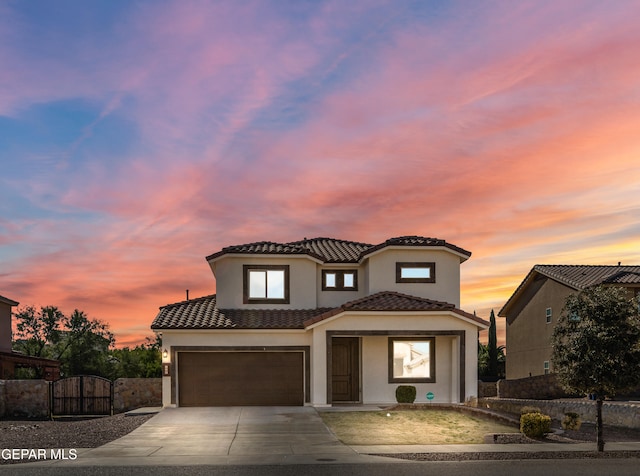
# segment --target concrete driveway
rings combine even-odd
[[[72,465],[112,465],[116,466],[149,465],[245,464],[344,463],[358,463],[370,461],[371,457],[360,455],[349,447],[342,444],[326,427],[315,409],[311,407],[208,407],[204,408],[166,408],[128,435],[95,449],[82,451]]]

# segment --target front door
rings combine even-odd
[[[359,337],[334,337],[332,340],[332,400],[334,403],[339,402],[360,402],[359,387],[360,378],[359,363]]]

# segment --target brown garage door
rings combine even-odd
[[[178,352],[179,406],[193,406],[304,405],[304,391],[303,352],[277,352]]]

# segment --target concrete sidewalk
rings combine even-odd
[[[210,407],[206,408],[166,408],[128,435],[97,448],[78,450],[78,459],[27,463],[39,466],[124,466],[171,465],[175,466],[196,465],[259,465],[339,463],[353,464],[378,462],[393,463],[408,463],[404,460],[373,455],[409,453],[515,453],[574,452],[578,458],[580,452],[596,452],[596,443],[577,444],[563,443],[446,445],[375,445],[349,446],[342,444],[324,424],[316,409],[309,407]],[[640,451],[640,442],[632,443],[607,443],[606,451]]]

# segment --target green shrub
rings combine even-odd
[[[529,413],[542,413],[541,409],[537,407],[531,406],[523,406],[520,410],[520,415],[521,415]]]
[[[551,420],[550,416],[539,413],[527,413],[520,416],[520,430],[526,437],[537,438],[544,436],[544,434],[551,432]]]
[[[397,387],[396,392],[396,399],[398,403],[414,403],[416,396],[416,386],[402,385]]]
[[[581,419],[579,414],[573,412],[569,412],[564,414],[565,415],[561,423],[564,430],[579,430],[581,426]]]

